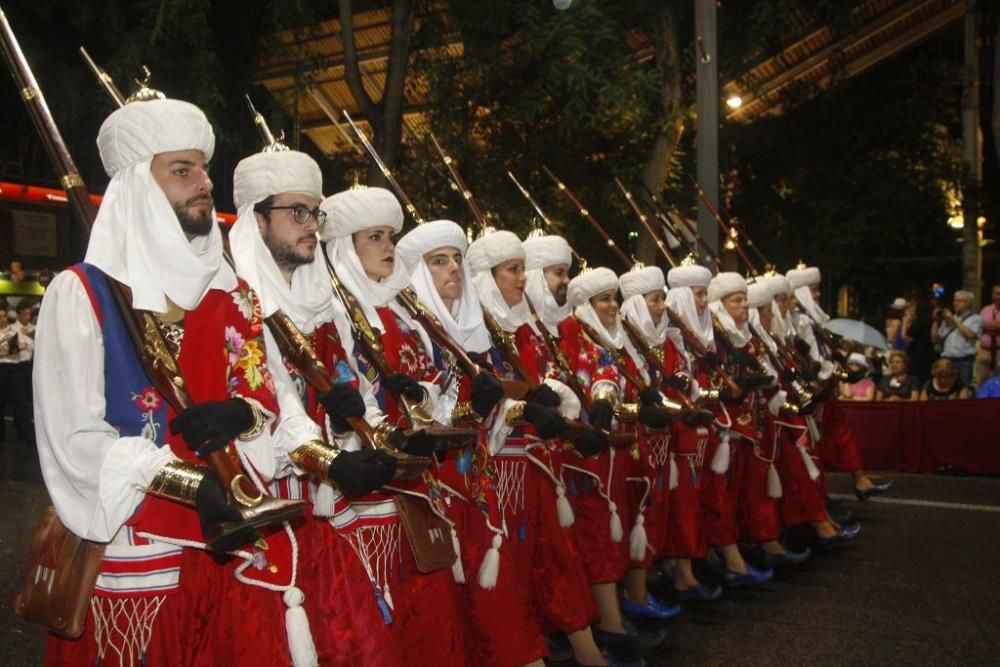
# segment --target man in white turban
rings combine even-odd
[[[52,639],[47,656],[55,664],[95,664],[99,656],[117,655],[123,664],[173,665],[206,662],[237,664],[246,658],[247,645],[213,633],[216,629],[236,627],[254,639],[252,650],[289,662],[280,595],[266,589],[294,583],[294,539],[282,529],[267,535],[267,557],[274,570],[249,568],[260,552],[252,530],[220,531],[223,522],[242,523],[240,511],[229,505],[216,477],[198,459],[214,451],[265,462],[274,450],[271,430],[278,408],[264,352],[259,302],[222,262],[222,241],[215,219],[208,165],[215,144],[213,131],[200,109],[182,101],[159,99],[129,104],[111,114],[101,127],[97,143],[110,183],[97,217],[84,262],[60,273],[47,290],[38,323],[34,377],[39,456],[47,487],[62,522],[79,537],[107,544],[105,562],[92,597],[84,636],[78,640]],[[140,364],[112,294],[112,278],[128,288],[132,308],[151,312],[163,331],[194,403],[177,415]],[[223,552],[235,549],[240,558],[218,565],[202,548]],[[195,615],[190,600],[228,599]],[[204,640],[179,643],[175,638],[198,636]]]
[[[234,173],[234,196],[238,217],[228,237],[237,272],[259,295],[265,317],[280,309],[307,339],[335,384],[323,393],[306,384],[307,369],[296,368],[297,359],[284,357],[269,329],[265,331],[269,365],[277,390],[281,409],[275,435],[278,446],[274,487],[281,497],[313,499],[315,516],[333,519],[308,521],[297,527],[302,560],[317,565],[301,568],[300,578],[314,629],[321,620],[328,628],[314,634],[319,659],[325,663],[335,657],[373,663],[392,654],[392,635],[386,628],[364,564],[338,530],[348,533],[355,514],[344,494],[362,496],[393,480],[396,460],[383,449],[363,448],[341,439],[353,432],[346,420],[366,416],[366,401],[373,407],[366,418],[375,423],[382,418],[369,385],[352,371],[341,346],[334,319],[337,308],[323,258],[318,252],[318,230],[325,215],[318,207],[322,198],[322,177],[317,163],[305,153],[288,150],[268,150],[243,159]],[[353,641],[361,633],[378,641]],[[340,570],[335,577],[329,568],[336,567]]]

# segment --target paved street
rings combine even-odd
[[[862,504],[852,500],[849,504],[864,525],[858,540],[833,552],[820,554],[803,565],[779,572],[774,581],[759,589],[734,592],[715,605],[692,605],[670,624],[668,643],[648,656],[649,665],[972,665],[1000,664],[1000,558],[1000,479],[900,476],[891,496]],[[10,605],[19,584],[28,537],[47,499],[37,468],[34,451],[16,442],[8,423],[8,439],[0,453],[0,552],[5,566],[0,574],[0,665],[39,665],[44,633],[12,616]],[[830,485],[833,494],[848,492],[851,483],[846,476],[834,475]]]

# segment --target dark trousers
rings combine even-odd
[[[6,411],[6,405],[10,404],[15,426],[21,438],[27,442],[34,443],[35,439],[32,410],[31,361],[20,363],[0,363],[0,415],[4,415]]]

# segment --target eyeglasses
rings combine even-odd
[[[256,206],[254,210],[260,212],[275,210],[290,210],[292,219],[299,225],[306,225],[310,219],[314,217],[321,228],[325,224],[327,217],[327,213],[318,207],[314,209],[310,209],[301,203],[289,206]]]

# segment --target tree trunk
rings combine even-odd
[[[656,12],[655,31],[656,64],[661,73],[662,81],[660,98],[663,112],[661,129],[654,140],[642,172],[642,180],[651,192],[660,193],[665,186],[671,157],[678,144],[684,129],[683,115],[681,111],[681,67],[678,40],[677,10],[672,3],[663,3]],[[664,259],[660,254],[655,242],[646,229],[640,229],[639,260],[647,264],[663,263]],[[651,203],[645,191],[640,191],[635,195],[647,204]],[[658,230],[656,220],[650,216],[650,223]]]
[[[375,102],[364,88],[363,77],[357,55],[353,27],[353,9],[351,0],[339,0],[339,9],[344,60],[344,77],[362,115],[369,123],[373,132],[372,144],[387,167],[394,170],[401,152],[403,107],[405,102],[404,87],[412,42],[412,37],[416,8],[416,0],[392,0],[391,32],[386,80],[380,101]],[[386,186],[386,180],[373,161],[368,168],[367,181],[369,185]]]

